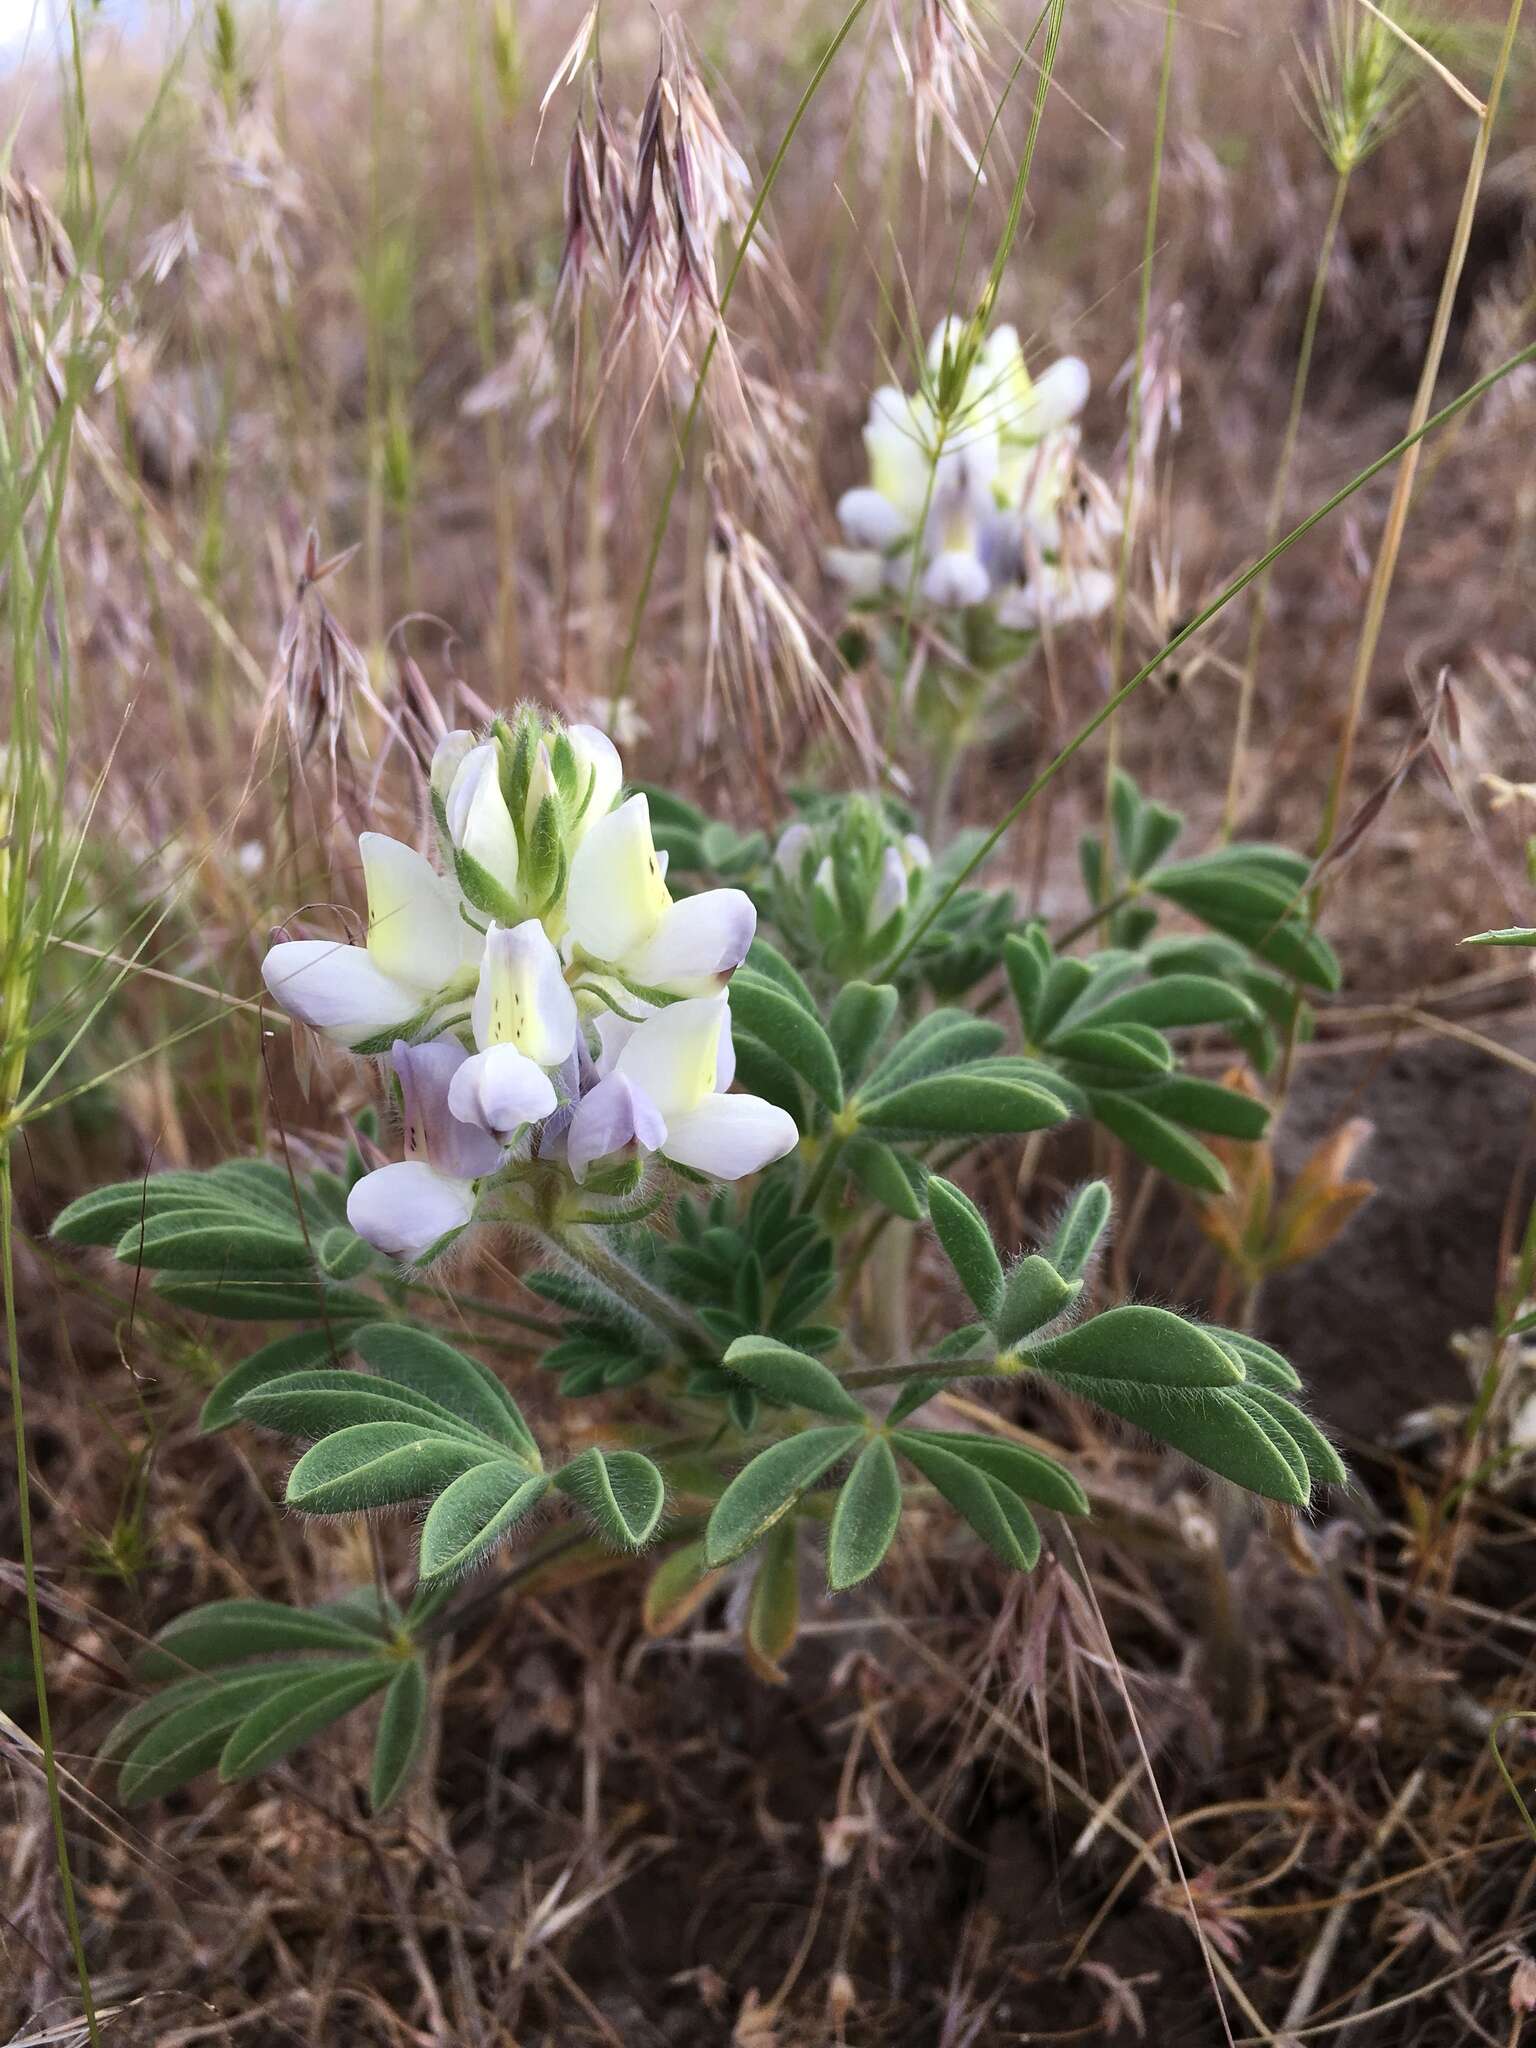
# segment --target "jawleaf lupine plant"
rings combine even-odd
[[[363,835],[367,943],[286,937],[266,956],[265,985],[293,1021],[378,1064],[401,1130],[400,1157],[372,1165],[379,1130],[366,1116],[339,1171],[256,1158],[150,1176],[83,1196],[53,1226],[62,1242],[109,1247],[173,1308],[265,1327],[269,1336],[208,1394],[203,1429],[260,1428],[303,1442],[285,1498],[306,1516],[422,1508],[414,1588],[366,1587],[303,1611],[266,1599],[219,1601],[169,1622],[140,1662],[149,1691],[107,1737],[127,1801],[165,1795],[203,1770],[250,1778],[368,1699],[380,1699],[370,1791],[376,1808],[397,1796],[422,1749],[435,1647],[487,1593],[459,1583],[512,1542],[523,1581],[655,1551],[643,1612],[652,1631],[678,1626],[717,1592],[730,1596],[753,1668],[776,1681],[794,1640],[805,1557],[819,1547],[834,1591],[871,1578],[909,1515],[916,1535],[947,1511],[1005,1567],[1026,1571],[1091,1499],[1069,1460],[961,1424],[944,1395],[959,1380],[995,1386],[1048,1430],[1073,1400],[1120,1420],[1236,1486],[1297,1508],[1345,1476],[1335,1451],[1297,1404],[1297,1375],[1264,1343],[1143,1303],[1102,1306],[1095,1275],[1112,1202],[1105,1182],[1080,1187],[1026,1248],[1005,1250],[956,1178],[969,1154],[1087,1118],[1173,1180],[1208,1194],[1227,1178],[1201,1131],[1236,1144],[1262,1135],[1263,1100],[1183,1071],[1183,1033],[1221,1031],[1263,1072],[1280,1031],[1301,1029],[1300,990],[1337,985],[1337,963],[1306,920],[1305,863],[1275,847],[1240,845],[1176,861],[1180,819],[1119,779],[1106,834],[1084,841],[1090,918],[1055,938],[1002,891],[952,885],[971,843],[928,848],[906,815],[874,797],[814,798],[773,835],[741,834],[663,791],[630,791],[609,741],[527,710],[442,742],[429,780],[439,862],[380,834]],[[932,1231],[953,1278],[920,1313],[921,1344],[895,1349],[872,1297],[905,1278],[916,1231]],[[495,1236],[517,1249],[542,1317],[470,1291],[474,1246]],[[536,1436],[498,1369],[510,1350],[550,1376]],[[429,1319],[446,1302],[453,1343]],[[578,1526],[544,1520],[563,1501]]]
[[[986,607],[997,626],[1015,635],[1098,616],[1113,598],[1115,582],[1102,557],[1119,524],[1113,502],[1080,463],[1078,417],[1089,393],[1089,373],[1081,359],[1064,356],[1032,380],[1015,329],[1002,325],[984,337],[952,318],[932,336],[923,383],[913,395],[889,385],[875,391],[864,433],[870,482],[843,493],[836,510],[846,545],[827,551],[827,567],[863,609],[920,606],[948,613]]]

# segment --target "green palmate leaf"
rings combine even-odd
[[[1263,1385],[1245,1385],[1240,1397],[1244,1406],[1261,1421],[1266,1418],[1293,1442],[1303,1459],[1309,1490],[1328,1485],[1348,1485],[1348,1473],[1335,1447],[1304,1411]]]
[[[167,1624],[135,1660],[137,1670],[148,1679],[175,1678],[190,1668],[204,1670],[280,1651],[319,1651],[356,1656],[379,1642],[378,1630],[368,1630],[343,1617],[259,1599],[229,1599],[194,1609]]]
[[[1271,1427],[1261,1423],[1253,1410],[1233,1398],[1215,1393],[1171,1392],[1160,1388],[1092,1381],[1074,1382],[1074,1390],[1096,1405],[1131,1422],[1153,1438],[1185,1454],[1195,1462],[1253,1492],[1296,1506],[1307,1504],[1307,1486],[1296,1476],[1299,1452],[1292,1441],[1290,1456],[1276,1446]]]
[[[979,1315],[989,1321],[996,1314],[1004,1291],[1004,1273],[988,1227],[979,1210],[961,1190],[943,1178],[935,1176],[929,1180],[927,1191],[930,1218],[947,1256]]]
[[[499,1446],[440,1405],[412,1390],[361,1372],[345,1370],[315,1370],[292,1374],[257,1388],[239,1400],[240,1417],[281,1434],[318,1439],[354,1425],[375,1422],[399,1422],[431,1434],[455,1437],[477,1446],[482,1456],[494,1455]]]
[[[884,1559],[898,1527],[902,1505],[901,1485],[895,1458],[885,1437],[873,1437],[859,1455],[838,1496],[831,1523],[828,1545],[828,1580],[833,1591],[846,1590],[870,1576]]]
[[[804,1430],[758,1454],[731,1482],[713,1508],[706,1534],[706,1552],[711,1566],[720,1566],[737,1558],[794,1506],[795,1501],[859,1441],[863,1430],[853,1425],[826,1426]]]
[[[1087,962],[1073,957],[1056,958],[1049,968],[1035,1012],[1034,1027],[1037,1038],[1042,1042],[1048,1041],[1067,1013],[1088,989],[1093,979],[1093,970]]]
[[[1271,1113],[1268,1104],[1251,1095],[1190,1076],[1180,1075],[1138,1090],[1136,1099],[1155,1113],[1193,1128],[1246,1142],[1256,1141],[1266,1133]]]
[[[203,1403],[198,1425],[206,1434],[224,1430],[237,1420],[237,1405],[244,1396],[274,1381],[332,1359],[338,1338],[324,1328],[294,1333],[267,1344],[228,1373]]]
[[[371,1247],[347,1225],[335,1225],[321,1234],[316,1244],[316,1254],[321,1267],[327,1274],[340,1279],[352,1278],[369,1268],[375,1256]]]
[[[869,1075],[862,1093],[873,1097],[950,1068],[989,1056],[1003,1044],[1005,1034],[1000,1027],[956,1009],[941,1009],[930,1013],[908,1032]]]
[[[452,1482],[437,1496],[426,1517],[421,1536],[419,1570],[423,1582],[462,1572],[481,1562],[537,1505],[553,1483],[546,1474],[532,1474],[523,1463],[505,1458],[477,1465]]]
[[[315,1444],[298,1462],[289,1478],[286,1501],[304,1512],[322,1514],[364,1511],[433,1496],[471,1467],[487,1461],[487,1449],[460,1436],[435,1435],[425,1426],[395,1421],[378,1421],[347,1427]]]
[[[173,1213],[154,1216],[142,1225],[133,1224],[116,1248],[116,1256],[124,1262],[185,1273],[227,1274],[232,1278],[298,1275],[310,1269],[310,1252],[299,1232]]]
[[[798,1631],[800,1610],[796,1532],[794,1521],[785,1521],[769,1533],[753,1582],[743,1641],[749,1661],[759,1676],[773,1683],[784,1683],[781,1662],[793,1646]]]
[[[859,1133],[845,1145],[841,1161],[863,1191],[883,1207],[905,1220],[918,1221],[923,1211],[914,1182],[901,1157],[894,1149],[865,1133]]]
[[[834,1418],[862,1422],[865,1414],[860,1404],[827,1367],[815,1359],[773,1339],[760,1336],[744,1336],[734,1341],[724,1353],[724,1363],[770,1400],[784,1406],[800,1406]]]
[[[177,1306],[231,1320],[250,1321],[328,1320],[333,1330],[338,1326],[378,1314],[378,1300],[345,1288],[277,1278],[269,1280],[211,1277],[202,1273],[160,1272],[153,1283],[156,1295]]]
[[[1115,1027],[1094,1023],[1064,1031],[1049,1041],[1052,1055],[1079,1064],[1123,1072],[1127,1077],[1148,1078],[1168,1073],[1174,1063],[1171,1049],[1154,1031],[1140,1036],[1145,1027]]]
[[[1224,1194],[1230,1185],[1224,1168],[1212,1153],[1167,1118],[1156,1113],[1135,1096],[1112,1090],[1091,1089],[1087,1098],[1093,1117],[1150,1165],[1178,1183],[1210,1194]]]
[[[308,1215],[319,1221],[320,1205],[308,1198],[302,1183],[297,1190],[285,1166],[275,1160],[247,1158],[224,1161],[201,1176],[208,1187],[248,1216],[252,1206],[259,1207],[291,1229],[299,1229],[301,1215]]]
[[[216,1765],[231,1732],[247,1715],[292,1680],[285,1667],[270,1667],[235,1679],[203,1681],[194,1696],[175,1688],[183,1703],[158,1718],[127,1755],[119,1775],[119,1796],[124,1806],[133,1806],[167,1794]]]
[[[994,1325],[999,1344],[1004,1347],[1014,1346],[1055,1319],[1081,1293],[1081,1281],[1064,1279],[1044,1257],[1033,1255],[1022,1260],[1008,1276]]]
[[[1036,1130],[1065,1120],[1069,1114],[1066,1104],[1045,1089],[975,1066],[912,1082],[865,1104],[862,1119],[871,1128],[939,1136],[1010,1134]]]
[[[1279,1352],[1245,1333],[1223,1329],[1209,1331],[1229,1351],[1235,1354],[1246,1370],[1248,1381],[1275,1393],[1284,1394],[1298,1390],[1301,1385],[1300,1377]]]
[[[894,1439],[896,1446],[1004,1562],[1018,1569],[1031,1569],[1039,1557],[1040,1532],[1022,1499],[1007,1485],[995,1480],[972,1461],[922,1433],[902,1431]]]
[[[49,1233],[64,1242],[79,1245],[115,1246],[126,1231],[157,1215],[176,1209],[193,1212],[207,1209],[208,1199],[200,1175],[171,1172],[96,1189],[71,1202],[56,1218]]]
[[[792,997],[805,1012],[814,1018],[819,1015],[815,1000],[802,977],[784,956],[759,936],[750,945],[745,964],[747,971],[772,982]],[[735,981],[733,977],[732,994],[734,998]]]
[[[1038,1007],[1052,961],[1051,946],[1043,933],[1036,926],[1024,935],[1011,934],[1005,939],[1003,953],[1004,967],[1026,1036],[1032,1039],[1038,1036],[1037,1019]]]
[[[629,1451],[604,1451],[594,1446],[553,1475],[555,1484],[586,1513],[606,1541],[618,1548],[639,1549],[649,1540],[658,1525],[665,1503],[665,1481],[656,1466],[640,1453]]]
[[[1097,1247],[1111,1216],[1112,1198],[1107,1182],[1097,1181],[1087,1184],[1075,1192],[1068,1204],[1046,1256],[1064,1279],[1080,1279]]]
[[[1261,1017],[1256,1005],[1231,984],[1207,976],[1173,973],[1115,994],[1102,1004],[1094,1004],[1089,1014],[1094,1025],[1136,1023],[1156,1029],[1169,1029],[1221,1023],[1258,1023]]]
[[[1151,888],[1288,974],[1312,986],[1334,991],[1340,984],[1339,964],[1329,945],[1298,915],[1300,887],[1286,878],[1235,865],[1221,865],[1208,859],[1160,870],[1148,880]]]
[[[743,1028],[773,1049],[831,1110],[839,1109],[843,1101],[841,1071],[837,1053],[820,1020],[780,984],[744,967],[732,979],[730,995],[733,1020],[739,1016]]]
[[[1082,1377],[1154,1388],[1207,1389],[1238,1385],[1243,1380],[1243,1367],[1216,1337],[1176,1314],[1147,1304],[1127,1304],[1110,1309],[1032,1349],[1034,1364],[1051,1376],[1071,1380]]]
[[[387,1809],[401,1793],[419,1757],[426,1735],[429,1698],[429,1685],[423,1660],[414,1656],[401,1664],[386,1693],[374,1747],[370,1783],[370,1806],[375,1815]]]
[[[856,981],[843,986],[834,1003],[826,1026],[838,1060],[845,1090],[856,1088],[874,1052],[893,1020],[899,999],[896,988]]]
[[[1059,1462],[1026,1446],[995,1438],[955,1432],[925,1430],[901,1432],[901,1440],[915,1436],[956,1456],[1023,1498],[1058,1512],[1081,1516],[1089,1512],[1088,1498],[1072,1475]]]
[[[396,1659],[383,1658],[333,1665],[290,1681],[274,1691],[241,1720],[224,1745],[218,1759],[220,1777],[226,1782],[239,1782],[273,1765],[389,1683],[400,1667]]]
[[[423,1395],[538,1468],[541,1462],[538,1446],[514,1399],[493,1373],[432,1334],[403,1323],[371,1323],[356,1332],[351,1345],[379,1376]]]
[[[217,1688],[228,1681],[224,1675],[214,1676],[200,1672],[161,1686],[129,1707],[112,1725],[97,1747],[103,1761],[120,1761],[148,1731],[180,1710],[208,1699]],[[254,1679],[270,1688],[288,1674],[299,1674],[314,1667],[312,1659],[289,1659],[280,1665],[275,1662],[236,1675],[238,1680]]]

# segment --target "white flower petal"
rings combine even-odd
[[[883,856],[880,878],[870,900],[867,927],[870,933],[876,933],[905,906],[908,896],[907,867],[897,846],[887,846]]]
[[[517,885],[519,862],[517,836],[501,785],[499,745],[488,740],[473,748],[466,756],[454,780],[445,806],[450,836],[456,846],[510,893]]]
[[[493,1045],[512,1045],[542,1067],[557,1066],[567,1058],[574,1043],[577,1025],[576,1001],[565,981],[558,955],[538,919],[530,919],[509,930],[492,923],[487,933],[478,984],[472,1008],[472,1025],[477,1046],[483,1051]]]
[[[478,946],[478,937],[459,915],[459,892],[416,850],[385,835],[364,831],[358,841],[368,895],[368,954],[383,973],[430,995],[449,983],[464,966],[469,945]]]
[[[826,574],[847,589],[851,600],[856,601],[874,598],[880,593],[885,579],[886,563],[882,555],[874,550],[836,547],[823,550],[822,561]]]
[[[628,956],[625,964],[632,979],[641,986],[686,996],[715,994],[744,959],[755,935],[756,911],[751,899],[741,890],[725,888],[706,891],[670,905],[647,943]]]
[[[349,1192],[346,1217],[354,1230],[376,1249],[391,1257],[411,1259],[421,1256],[448,1233],[470,1223],[475,1209],[474,1191],[470,1183],[441,1173],[423,1161],[394,1163],[363,1176]]]
[[[786,828],[776,845],[773,858],[776,867],[784,878],[792,883],[798,883],[805,852],[814,840],[813,828],[801,821],[797,821]]]
[[[292,1016],[349,1047],[394,1032],[409,1022],[423,1008],[420,992],[383,973],[365,948],[329,940],[305,940],[280,943],[269,951],[262,964],[263,979],[274,1000]]]
[[[637,794],[596,823],[583,839],[572,860],[567,905],[568,929],[577,943],[596,960],[622,963],[649,939],[671,905],[652,838],[647,799]]]
[[[450,1037],[413,1045],[397,1041],[392,1049],[392,1059],[400,1084],[405,1127],[405,1149],[409,1160],[425,1160],[437,1170],[454,1178],[473,1179],[494,1171],[501,1161],[501,1147],[478,1123],[460,1118],[452,1106],[451,1087],[468,1058],[464,1047]]]
[[[451,788],[462,764],[477,743],[474,733],[467,729],[457,729],[446,734],[435,749],[430,770],[430,787],[446,807]]]
[[[1089,394],[1091,379],[1087,364],[1075,356],[1066,356],[1053,363],[1034,383],[1026,418],[1020,421],[1020,428],[1029,439],[1040,438],[1067,424],[1081,412]]]
[[[1060,626],[1089,621],[1100,616],[1113,602],[1117,580],[1109,571],[1090,567],[1071,568],[1058,564],[1042,564],[1025,587],[1010,591],[998,606],[999,622],[1013,630],[1032,631],[1046,624]]]
[[[595,1064],[597,1073],[604,1077],[613,1071],[619,1055],[642,1021],[611,1011],[605,1011],[594,1020],[599,1042],[599,1055]]]
[[[866,486],[847,490],[839,499],[836,510],[839,523],[847,540],[852,547],[884,553],[901,541],[910,530],[909,520],[901,510],[877,490]]]
[[[748,1094],[715,1094],[687,1114],[670,1120],[663,1153],[678,1163],[723,1180],[737,1180],[792,1152],[800,1137],[793,1119],[782,1108]]]
[[[576,759],[584,790],[590,791],[580,814],[568,831],[568,844],[575,847],[612,808],[622,790],[623,770],[620,754],[607,734],[591,724],[576,724],[566,727],[566,735]]]
[[[631,1035],[618,1056],[614,1071],[652,1100],[670,1126],[675,1117],[686,1114],[717,1089],[722,1036],[728,1016],[728,1003],[724,995],[678,1002],[646,1019]]]
[[[929,565],[922,578],[922,593],[928,602],[943,607],[968,607],[985,602],[990,590],[990,580],[983,564],[975,554],[946,549],[937,555]]]
[[[567,1157],[572,1175],[582,1182],[593,1163],[619,1155],[634,1147],[643,1153],[657,1150],[667,1138],[667,1125],[656,1105],[621,1074],[614,1073],[599,1082],[581,1101],[571,1119],[566,1137]]]
[[[522,1126],[542,1120],[556,1110],[557,1095],[550,1077],[535,1061],[509,1044],[497,1044],[468,1058],[454,1073],[448,1089],[448,1106],[456,1120],[479,1127],[505,1145]]]

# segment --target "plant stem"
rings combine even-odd
[[[1336,175],[1330,208],[1320,244],[1294,372],[1289,408],[1275,477],[1268,504],[1264,534],[1264,547],[1271,547],[1279,532],[1308,384],[1317,329],[1353,164],[1348,162]],[[1234,828],[1245,768],[1260,650],[1266,623],[1266,602],[1270,576],[1267,571],[1255,585],[1250,628],[1241,680],[1220,839],[1227,842]]]
[[[702,1336],[712,1344],[691,1312],[605,1246],[590,1225],[538,1224],[528,1218],[528,1226],[554,1255],[580,1266],[670,1340],[696,1341]]]
[[[1357,732],[1394,576],[1419,462],[1419,446],[1441,364],[1491,144],[1493,130],[1523,8],[1523,0],[1510,0],[1503,37],[1467,172],[1451,248],[1409,423],[1410,445],[1398,472],[1374,569],[1351,679],[1349,700],[1324,811],[1318,846],[1319,857],[1332,846],[1350,774]],[[1320,905],[1323,889],[1314,890],[1314,908]]]

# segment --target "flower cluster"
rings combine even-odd
[[[752,1173],[792,1149],[800,1134],[782,1108],[729,1091],[734,1071],[727,984],[753,941],[757,912],[742,890],[721,888],[673,901],[643,793],[623,798],[623,768],[613,744],[595,727],[553,725],[529,709],[479,735],[454,731],[439,744],[429,779],[443,872],[412,847],[373,831],[359,840],[369,904],[365,945],[305,938],[274,944],[262,966],[268,992],[292,1016],[359,1054],[389,1054],[399,1081],[407,1157],[366,1175],[351,1191],[351,1225],[376,1248],[405,1259],[431,1256],[470,1222],[489,1183],[531,1163],[562,1165],[576,1181],[659,1153],[686,1168],[727,1181]]]
[[[911,592],[938,609],[993,605],[999,625],[1022,632],[1099,615],[1115,589],[1102,557],[1120,522],[1111,498],[1079,462],[1077,420],[1089,392],[1089,370],[1079,358],[1064,356],[1032,380],[1015,329],[1002,325],[979,343],[963,324],[950,319],[932,337],[925,380],[914,395],[889,385],[874,392],[864,433],[871,481],[844,494],[836,508],[847,546],[827,551],[827,566],[861,604]]]
[[[771,910],[775,924],[791,937],[803,957],[817,959],[835,977],[854,978],[871,974],[899,945],[911,907],[922,891],[932,859],[928,845],[918,834],[901,829],[872,798],[851,796],[817,819],[800,819],[787,827],[774,848]]]

